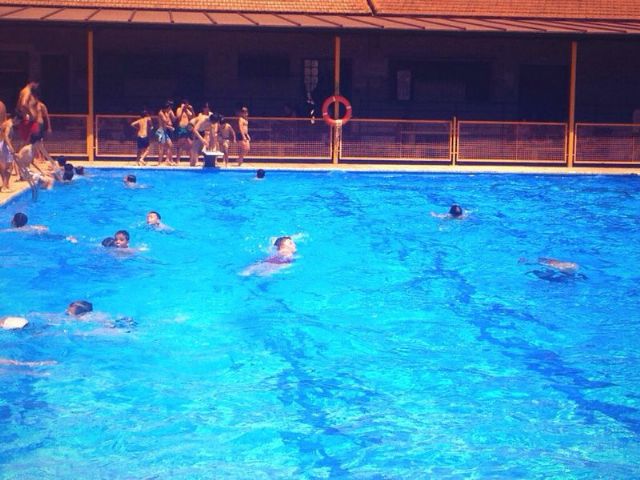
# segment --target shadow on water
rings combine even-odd
[[[308,471],[312,468],[326,468],[330,478],[348,478],[350,471],[342,466],[344,459],[341,455],[331,453],[329,448],[341,439],[361,449],[380,443],[379,438],[360,433],[357,437],[337,427],[330,411],[324,405],[343,399],[344,403],[363,405],[375,399],[379,394],[367,387],[366,383],[349,372],[333,372],[330,382],[322,369],[309,367],[317,363],[316,355],[308,353],[322,351],[323,344],[307,331],[310,327],[327,328],[322,320],[316,316],[298,313],[276,292],[271,292],[269,288],[277,279],[260,279],[250,290],[245,314],[253,323],[258,317],[261,321],[261,328],[252,330],[252,335],[258,335],[258,339],[265,348],[284,361],[287,366],[276,374],[275,393],[284,406],[296,406],[298,421],[310,427],[312,434],[283,431],[279,433],[283,442],[299,451],[299,471]],[[256,314],[251,314],[254,301]],[[275,321],[262,321],[270,317]]]
[[[506,313],[518,320],[546,325],[529,314],[504,307],[497,304],[470,318],[470,323],[477,327],[480,332],[478,339],[499,347],[502,354],[523,364],[527,368],[545,377],[553,389],[562,393],[579,407],[579,412],[587,422],[595,422],[594,412],[599,412],[622,424],[635,434],[640,434],[640,410],[623,405],[589,399],[583,390],[588,390],[611,387],[612,383],[589,380],[582,370],[570,367],[556,352],[540,348],[521,338],[513,337],[502,339],[495,337],[489,330],[496,328],[504,328],[495,319],[498,313]],[[457,278],[458,285],[456,291],[457,298],[461,303],[468,304],[476,290],[462,275],[455,271],[449,270],[445,274],[450,278]],[[569,277],[566,281],[575,281]]]

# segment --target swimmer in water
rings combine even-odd
[[[246,276],[253,275],[266,276],[276,272],[287,266],[291,265],[296,260],[294,256],[297,250],[296,245],[293,238],[301,235],[294,235],[292,236],[282,236],[276,238],[273,244],[276,250],[275,253],[262,260],[251,265],[241,272],[241,275]]]
[[[47,238],[58,239],[63,239],[68,241],[71,243],[76,243],[78,242],[77,238],[71,235],[67,235],[67,236],[49,233],[48,227],[43,225],[27,225],[28,221],[27,215],[21,212],[17,212],[13,217],[11,223],[11,229],[2,230],[6,232],[22,232],[40,234]]]
[[[294,255],[296,252],[296,246],[291,236],[283,236],[277,238],[274,243],[277,252],[263,261],[268,262],[266,263],[281,264],[292,263],[294,259]]]
[[[431,212],[431,216],[438,218],[449,219],[463,219],[467,217],[460,205],[456,204],[452,204],[450,208],[448,213],[444,214],[440,214],[435,212]]]
[[[121,249],[129,249],[129,243],[130,237],[129,233],[125,230],[118,230],[114,235],[114,247]]]
[[[28,221],[27,215],[21,212],[17,212],[13,217],[11,221],[11,227],[14,229],[21,229],[24,231],[29,231],[44,232],[48,231],[48,227],[41,225],[27,225]]]
[[[101,245],[106,248],[115,247],[115,239],[112,237],[107,237],[102,240]]]
[[[147,226],[155,230],[169,232],[174,230],[171,227],[165,224],[161,220],[161,216],[158,212],[154,211],[147,212],[146,221]]]
[[[85,300],[77,300],[70,303],[65,312],[68,315],[78,318],[82,317],[84,315],[93,311],[93,304]]]
[[[529,265],[539,265],[547,268],[544,270],[534,270],[526,273],[531,273],[541,279],[553,281],[561,281],[569,279],[567,278],[582,279],[588,278],[583,274],[578,272],[580,267],[578,263],[546,257],[539,257],[537,260],[533,261],[523,258],[518,259],[518,263]]]

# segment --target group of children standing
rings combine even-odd
[[[221,154],[224,165],[228,166],[230,145],[239,141],[239,145],[237,163],[241,166],[245,156],[249,153],[251,139],[248,126],[248,107],[242,107],[238,117],[238,131],[220,114],[212,112],[208,103],[204,104],[200,113],[196,114],[194,109],[187,100],[183,100],[174,112],[173,101],[168,100],[157,114],[158,126],[154,133],[158,144],[158,164],[178,165],[183,154],[188,155],[190,166],[196,166],[201,152],[216,152]],[[137,130],[137,165],[146,165],[146,159],[149,154],[151,140],[154,130],[154,124],[149,112],[145,109],[137,120],[132,122],[131,126]],[[174,145],[175,147],[175,162],[174,159]]]
[[[20,178],[29,182],[35,194],[37,184],[46,180],[50,172],[45,171],[34,162],[38,158],[49,163],[49,170],[55,170],[58,166],[45,147],[44,142],[45,133],[51,133],[52,129],[48,109],[40,98],[39,83],[32,80],[21,89],[13,116],[9,117],[4,103],[0,101],[0,190],[10,191],[10,180],[12,173],[16,173]],[[22,143],[21,149],[17,150],[14,143],[19,139]]]

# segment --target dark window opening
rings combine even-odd
[[[259,79],[270,78],[288,78],[290,75],[290,64],[288,56],[274,55],[240,55],[238,59],[238,72],[240,77],[245,78],[255,78]]]
[[[416,101],[459,102],[482,102],[490,100],[491,92],[491,64],[483,61],[403,61],[397,60],[390,63],[390,78],[392,78],[392,98],[403,100],[409,98]],[[409,85],[403,84],[409,81]]]
[[[29,53],[21,51],[0,51],[0,96],[9,111],[13,111],[20,89],[26,84],[29,79]]]
[[[520,120],[559,121],[566,121],[568,105],[569,66],[531,65],[521,65],[520,70],[518,97],[518,111]]]
[[[95,103],[97,112],[106,113],[139,112],[142,107],[147,107],[153,112],[157,111],[166,100],[170,98],[177,102],[183,98],[188,98],[192,104],[199,105],[205,100],[204,89],[205,78],[204,59],[199,54],[169,53],[121,54],[106,52],[98,52],[96,59],[96,93]]]

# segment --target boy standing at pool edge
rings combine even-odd
[[[152,120],[147,110],[146,109],[141,113],[140,118],[131,123],[132,127],[137,129],[137,161],[138,165],[146,165],[145,159],[149,152],[150,141],[149,140],[149,133],[152,127]]]

